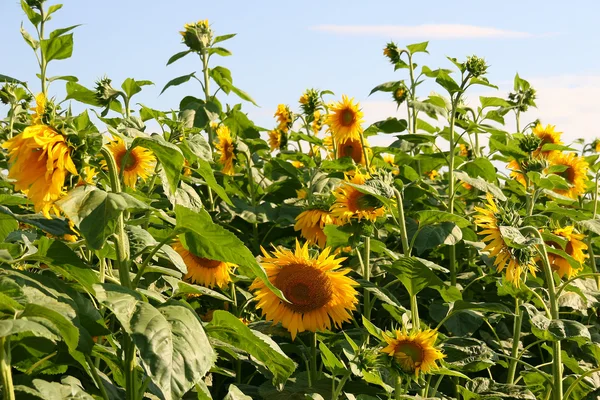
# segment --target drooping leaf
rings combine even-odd
[[[152,151],[160,163],[165,173],[172,192],[176,192],[180,178],[185,159],[180,149],[175,145],[166,141],[163,137],[157,134],[146,137],[138,136],[133,140],[130,150],[139,145]]]

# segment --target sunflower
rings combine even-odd
[[[295,231],[301,231],[302,237],[312,244],[317,244],[319,247],[324,248],[326,243],[327,238],[323,230],[326,225],[337,224],[329,211],[320,209],[308,209],[299,214],[296,218],[296,222],[294,227]]]
[[[66,193],[64,189],[66,176],[68,172],[74,175],[78,175],[76,168],[71,157],[71,149],[66,141],[65,137],[47,125],[35,125],[25,128],[23,132],[2,144],[2,147],[8,150],[9,160],[9,168],[8,177],[15,180],[14,189],[26,194],[33,203],[36,212],[41,212],[49,219],[51,209],[55,214],[59,214],[59,210],[54,206],[54,202]]]
[[[301,188],[303,189],[296,190],[296,195],[298,199],[305,199],[308,197],[308,193],[306,189],[305,188]]]
[[[223,173],[230,176],[234,175],[234,171],[233,160],[237,158],[234,153],[234,143],[229,129],[226,125],[221,125],[216,130],[218,142],[214,144],[216,148],[220,153],[219,163],[223,165]]]
[[[35,125],[39,125],[43,124],[42,119],[45,112],[47,102],[46,97],[44,93],[40,93],[35,97],[36,103],[36,107],[31,109],[35,113],[32,116],[32,123]]]
[[[379,205],[379,200],[370,195],[361,192],[354,187],[342,181],[341,186],[335,190],[334,194],[335,198],[335,202],[331,207],[331,213],[333,217],[337,219],[342,223],[348,223],[352,218],[356,218],[360,221],[363,218],[370,221],[375,222],[377,218],[385,215],[386,212],[385,207]],[[350,183],[360,185],[364,184],[370,176],[356,173],[350,179],[346,178]]]
[[[349,139],[344,142],[340,142],[337,148],[337,159],[348,156],[352,158],[357,164],[365,165],[365,161],[363,147],[360,139],[357,140],[353,139]],[[366,139],[363,139],[367,147]]]
[[[592,147],[596,153],[600,153],[600,139],[595,139],[592,144]]]
[[[408,374],[414,374],[418,378],[420,373],[425,374],[429,373],[438,369],[436,361],[445,357],[441,350],[435,347],[438,333],[437,330],[428,329],[424,331],[414,331],[409,334],[404,330],[395,330],[395,337],[384,334],[383,338],[388,345],[380,351],[387,354],[395,360],[403,371]]]
[[[390,165],[391,166],[395,167],[397,166],[395,163],[395,156],[392,154],[383,154],[382,157],[384,162]]]
[[[553,189],[556,193],[575,199],[580,195],[586,192],[588,178],[587,173],[589,165],[584,158],[578,156],[574,153],[567,153],[557,152],[549,158],[550,166],[557,166],[561,165],[567,167],[564,171],[555,173],[564,178],[571,187],[567,190],[557,189]]]
[[[469,157],[471,153],[471,151],[468,146],[469,145],[464,144],[460,144],[459,147],[459,155],[463,157]]]
[[[124,141],[117,137],[114,141],[110,142],[107,146],[114,156],[117,168],[120,174],[122,166],[124,168],[123,177],[125,185],[129,187],[134,188],[137,182],[138,177],[145,181],[154,171],[156,160],[152,152],[145,148],[137,146],[129,151],[129,153]],[[106,164],[103,160],[102,165],[105,166]]]
[[[292,124],[292,115],[289,107],[284,104],[279,104],[276,111],[274,115],[278,123],[278,129],[286,133],[287,133],[290,128]]]
[[[172,247],[182,258],[188,269],[184,279],[188,281],[212,288],[215,286],[222,288],[228,285],[231,281],[230,275],[235,267],[234,264],[200,257],[192,253],[187,249],[183,245],[178,239],[172,246]]]
[[[486,208],[474,207],[479,214],[474,216],[474,221],[477,226],[483,228],[479,235],[486,235],[483,239],[487,246],[482,251],[489,251],[491,257],[495,257],[494,265],[499,273],[506,269],[506,278],[516,286],[519,287],[521,275],[529,271],[534,277],[536,268],[530,253],[527,252],[527,248],[523,249],[517,249],[509,247],[506,243],[501,233],[499,223],[502,219],[501,213],[492,196],[488,193],[487,198],[488,204]]]
[[[188,177],[192,176],[192,170],[190,162],[186,159],[184,159],[184,164],[182,170],[182,174],[183,176]]]
[[[325,248],[316,259],[309,256],[308,243],[301,247],[297,240],[295,252],[280,248],[270,254],[262,248],[264,256],[262,264],[268,276],[269,281],[277,288],[281,290],[289,303],[281,300],[259,279],[255,279],[249,289],[256,292],[257,307],[261,309],[266,319],[276,324],[280,322],[291,334],[293,340],[299,332],[309,331],[314,332],[332,328],[332,323],[338,327],[352,318],[351,312],[356,309],[358,292],[353,287],[358,285],[354,280],[346,276],[350,271],[349,269],[338,270],[340,263],[346,258],[336,258],[330,255],[330,248]]]
[[[323,122],[322,114],[319,110],[315,110],[313,114],[314,119],[311,125],[312,130],[316,137],[322,128]]]
[[[580,263],[580,268],[574,269],[566,259],[555,254],[548,254],[550,264],[553,270],[556,271],[561,278],[566,275],[567,279],[569,279],[578,274],[583,268],[582,264],[588,256],[588,255],[583,252],[588,249],[588,246],[581,240],[585,238],[585,234],[575,233],[574,230],[574,226],[565,226],[567,227],[557,229],[552,232],[556,235],[565,238],[567,241],[564,251]],[[554,243],[546,243],[550,245],[554,247]]]
[[[279,149],[281,144],[281,133],[276,129],[268,132],[269,137],[268,141],[270,148],[271,152]]]
[[[533,156],[536,157],[540,155],[547,157],[558,152],[559,151],[554,150],[542,151],[542,147],[546,144],[563,144],[561,138],[562,132],[555,132],[555,126],[548,125],[544,128],[539,122],[533,130],[533,132],[541,141],[538,149],[533,152]]]
[[[79,179],[76,185],[76,186],[89,185],[93,185],[94,183],[94,178],[97,174],[97,172],[95,168],[89,166],[85,166],[83,169],[82,173],[79,175]]]
[[[430,180],[434,180],[439,177],[439,172],[437,170],[433,170],[426,173],[428,176]]]
[[[508,169],[511,170],[510,175],[510,177],[516,180],[524,186],[526,186],[527,185],[525,176],[521,170],[521,166],[517,160],[512,160],[507,166]]]
[[[292,160],[290,163],[296,168],[299,169],[303,167],[304,167],[304,163],[303,163],[300,161],[296,160]]]
[[[343,143],[351,139],[356,141],[360,141],[360,135],[362,135],[363,130],[361,124],[363,121],[363,114],[358,107],[358,103],[354,104],[353,99],[349,99],[346,95],[342,95],[342,101],[336,103],[331,106],[330,112],[327,117],[326,122],[330,129],[334,138],[337,143]]]

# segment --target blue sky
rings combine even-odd
[[[597,17],[600,7],[596,1],[579,1],[571,8],[563,1],[505,1],[498,3],[475,1],[441,1],[417,2],[395,1],[317,1],[277,2],[271,1],[241,2],[174,0],[170,1],[106,0],[99,2],[64,0],[64,5],[51,22],[51,29],[82,23],[75,31],[75,47],[72,59],[51,63],[49,75],[77,75],[84,86],[93,87],[95,80],[105,75],[117,83],[128,77],[153,80],[155,86],[146,88],[135,100],[157,109],[174,109],[185,95],[201,96],[199,84],[191,82],[158,95],[164,84],[174,77],[200,69],[198,60],[191,56],[166,67],[166,62],[171,55],[184,49],[178,32],[184,23],[208,18],[216,34],[239,33],[225,45],[235,54],[227,58],[214,58],[218,63],[231,69],[235,85],[250,93],[261,107],[245,104],[244,109],[257,124],[269,128],[274,125],[272,115],[278,103],[289,103],[295,110],[300,93],[307,87],[333,90],[339,98],[343,92],[361,101],[367,122],[377,121],[395,113],[395,106],[385,94],[368,95],[371,88],[382,82],[405,78],[405,72],[394,72],[381,51],[387,40],[394,40],[400,46],[430,39],[430,54],[419,57],[416,62],[433,67],[452,67],[445,55],[464,58],[472,53],[484,57],[491,66],[488,79],[502,88],[496,95],[504,96],[509,89],[515,72],[532,82],[539,92],[539,109],[530,113],[531,120],[541,116],[544,122],[554,124],[570,138],[582,137],[593,138],[600,133],[593,130],[600,91],[600,60],[596,40],[600,35]],[[37,66],[33,54],[19,34],[20,23],[27,20],[16,0],[0,0],[0,34],[3,52],[0,73],[37,84],[35,76]],[[64,82],[55,82],[49,91],[60,98],[64,93]],[[437,88],[434,84],[423,87],[422,96]],[[33,31],[29,23],[25,22],[26,29]]]

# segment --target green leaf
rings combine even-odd
[[[68,217],[76,226],[86,240],[88,245],[91,249],[98,250],[103,248],[107,239],[115,230],[118,217],[125,211],[135,211],[148,209],[148,206],[125,193],[108,193],[93,186],[88,185],[78,187],[70,191],[67,196],[59,200],[57,203]]]
[[[600,235],[600,219],[587,219],[589,220],[577,221],[576,222],[577,224],[586,229],[598,235]]]
[[[189,81],[191,78],[195,76],[195,72],[192,72],[192,73],[175,78],[168,82],[161,91],[159,95],[161,95],[164,91],[170,87],[175,86],[177,86]]]
[[[61,4],[57,4],[49,7],[46,13],[46,18],[47,18],[52,14],[57,11],[59,10],[64,6]]]
[[[369,95],[379,91],[388,92],[393,92],[398,88],[401,81],[391,81],[379,85],[372,89]]]
[[[461,300],[457,300],[453,305],[452,310],[453,312],[465,310],[480,311],[495,313],[500,314],[512,315],[514,313],[511,309],[500,303],[474,302],[469,302]]]
[[[496,182],[496,169],[492,163],[486,158],[480,157],[468,162],[464,163],[460,168],[468,174],[472,178],[476,178],[480,177],[484,179],[488,182]]]
[[[230,384],[226,396],[222,399],[225,400],[252,400],[252,397],[246,395],[236,386],[232,384]]]
[[[208,54],[213,55],[211,54],[215,54],[226,57],[227,56],[231,56],[232,54],[232,52],[222,47],[212,47],[208,49]]]
[[[416,257],[401,257],[392,264],[388,269],[395,274],[405,287],[410,295],[416,295],[425,288],[432,288],[438,291],[445,301],[452,302],[462,299],[460,292],[456,287],[446,285],[431,269],[432,267],[442,271],[444,269],[429,261]]]
[[[434,224],[438,224],[444,222],[451,222],[458,226],[458,227],[463,228],[471,225],[471,223],[466,219],[458,215],[449,213],[444,211],[434,210],[426,210],[422,211],[419,211],[415,219],[417,220],[420,226],[422,226]]]
[[[405,131],[408,125],[405,119],[398,120],[397,118],[390,117],[385,120],[374,123],[373,126],[375,126],[379,132],[388,133],[396,133]]]
[[[326,243],[328,247],[335,248],[347,245],[351,235],[350,233],[345,231],[339,226],[331,224],[332,225],[325,225],[323,230],[327,238]]]
[[[76,25],[70,26],[66,28],[60,28],[55,30],[50,33],[49,38],[50,39],[52,39],[61,36],[70,31],[74,29],[79,26],[81,25],[80,24]]]
[[[210,76],[221,89],[226,93],[230,93],[232,86],[233,86],[231,74],[230,70],[221,66],[217,66],[213,68],[209,71]]]
[[[199,158],[198,163],[199,167],[196,171],[200,174],[208,186],[223,200],[229,205],[233,206],[232,202],[224,188],[220,185],[219,185],[214,176],[213,170],[208,162]]]
[[[495,185],[479,177],[475,178],[470,177],[468,174],[462,171],[455,171],[455,177],[460,180],[478,189],[491,194],[497,199],[501,201],[506,201],[507,199],[502,190]]]
[[[451,94],[453,94],[459,91],[460,89],[459,85],[456,82],[450,75],[445,72],[439,72],[436,79],[436,82],[443,87]]]
[[[219,300],[228,302],[232,302],[232,299],[220,293],[213,290],[207,288],[203,286],[195,285],[188,283],[176,278],[168,276],[161,277],[166,281],[173,287],[173,291],[171,297],[191,294],[196,295],[205,295]]]
[[[37,50],[39,47],[39,41],[35,40],[24,28],[25,27],[21,26],[20,31],[22,36],[25,41],[33,50]]]
[[[233,33],[235,34],[228,34],[215,37],[213,41],[213,45],[230,39],[236,36],[237,34]]]
[[[321,353],[321,357],[323,364],[334,376],[338,376],[343,375],[347,373],[347,368],[323,342],[319,342],[319,348]]]
[[[25,0],[21,0],[21,7],[27,16],[27,17],[32,24],[37,27],[42,20],[41,15],[37,13],[29,6]]]
[[[156,307],[142,301],[137,293],[117,285],[106,284],[95,286],[97,299],[112,311],[125,331],[129,334],[138,349],[144,367],[154,384],[160,388],[166,400],[179,399],[195,385],[199,382],[213,365],[216,357],[196,313],[184,303],[169,301]]]
[[[200,257],[226,262],[230,262],[238,265],[242,273],[250,277],[255,276],[262,280],[277,296],[283,297],[280,291],[271,284],[264,270],[257,262],[255,258],[242,242],[231,232],[213,222],[210,216],[206,210],[201,210],[198,212],[194,212],[182,206],[176,206],[175,211],[177,224],[176,228],[187,232],[183,238],[188,249],[194,254]]]
[[[412,44],[406,46],[409,52],[412,54],[420,52],[428,53],[427,49],[429,41],[425,41],[420,43]]]
[[[267,336],[259,333],[250,329],[236,317],[225,311],[219,310],[214,312],[212,321],[207,325],[207,334],[212,337],[231,345],[248,353],[266,367],[273,375],[273,385],[278,386],[283,385],[294,372],[296,368],[296,364],[280,349],[278,345]]]
[[[170,58],[167,63],[166,65],[169,65],[182,58],[191,53],[192,53],[192,50],[188,50],[184,51],[177,53],[171,57]]]
[[[19,226],[18,222],[13,218],[9,215],[4,214],[0,214],[0,241],[4,241],[8,235],[10,233],[16,230],[18,230]]]
[[[10,76],[0,74],[0,82],[14,83],[18,84],[25,85],[25,83],[15,78],[9,77]]]
[[[508,108],[512,105],[505,100],[501,98],[495,97],[487,97],[481,96],[479,97],[482,109],[489,107],[503,107]]]
[[[492,350],[483,342],[473,338],[464,338],[455,337],[446,339],[442,346],[445,356],[444,362],[452,369],[458,370],[464,373],[481,371],[494,365],[497,358]]]
[[[417,235],[414,246],[418,254],[421,254],[427,250],[436,248],[438,246],[443,244],[450,245],[454,245],[462,239],[462,231],[454,222],[443,222],[435,225],[427,225],[420,227],[416,233]]]
[[[232,85],[230,90],[243,100],[250,102],[256,106],[258,106],[258,105],[255,101],[249,94],[242,90]]]
[[[62,314],[50,308],[31,303],[26,305],[24,310],[20,313],[20,318],[37,322],[43,325],[50,330],[58,334],[67,345],[70,351],[74,351],[77,349],[79,340],[79,332],[76,326]]]
[[[66,89],[67,95],[65,98],[65,100],[71,99],[90,105],[97,107],[103,107],[96,98],[95,92],[75,82],[68,81],[66,85]],[[121,112],[122,108],[120,102],[116,100],[113,100],[110,105],[110,109],[116,112]]]
[[[154,134],[148,137],[139,136],[134,139],[130,148],[130,152],[135,146],[140,146],[151,150],[161,164],[166,175],[171,191],[175,192],[177,189],[185,159],[180,149],[175,145],[166,141],[163,137],[157,134]]]
[[[25,319],[8,319],[4,320],[0,320],[0,337],[5,337],[20,333],[30,332],[36,336],[44,337],[53,341],[56,336],[47,328],[43,325],[34,321]]]
[[[17,221],[34,226],[52,235],[59,236],[72,233],[70,229],[67,221],[61,218],[55,218],[49,219],[40,214],[14,214],[11,210],[4,206],[0,206],[0,213],[8,215],[15,219]]]
[[[569,340],[574,341],[580,345],[591,342],[591,336],[587,327],[578,321],[572,320],[557,319],[549,320],[544,314],[540,312],[533,306],[528,303],[523,305],[529,317],[531,325],[531,330],[534,335],[540,339],[552,341]]]
[[[137,81],[132,78],[127,78],[121,86],[125,94],[130,98],[141,91],[143,86],[149,85],[153,85],[153,83],[147,80]]]
[[[69,58],[72,54],[73,48],[73,34],[67,34],[69,35],[58,36],[53,38],[47,39],[41,41],[41,49],[45,55],[46,62],[53,60],[60,60]]]

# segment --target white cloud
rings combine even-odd
[[[459,24],[423,24],[414,26],[398,25],[319,25],[310,27],[310,29],[320,31],[344,35],[368,35],[400,39],[426,38],[429,39],[461,39],[484,38],[529,38],[539,36],[526,32],[506,30],[490,27]]]

